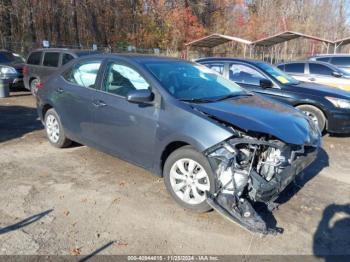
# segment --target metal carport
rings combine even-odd
[[[350,44],[350,37],[346,37],[348,38],[345,38],[334,41],[334,53],[337,53],[339,47],[340,49],[342,46]]]
[[[248,40],[236,37],[214,33],[210,35],[193,41],[186,44],[187,52],[188,54],[188,52],[191,47],[204,48],[213,48],[220,45],[230,42],[236,42],[243,45],[244,51],[244,56],[246,56],[246,52],[247,46],[250,46],[252,42]]]

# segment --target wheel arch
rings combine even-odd
[[[29,86],[30,86],[33,80],[38,79],[40,81],[39,77],[35,76],[31,76],[29,79]]]
[[[47,103],[43,105],[42,108],[41,112],[43,121],[44,121],[45,117],[46,114],[49,109],[53,108],[53,106],[49,103]]]
[[[180,148],[188,145],[192,145],[190,143],[183,141],[175,141],[168,143],[164,148],[160,156],[159,169],[159,174],[162,178],[163,176],[163,170],[166,159],[168,158],[171,153]]]

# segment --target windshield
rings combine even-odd
[[[8,52],[0,52],[0,63],[12,63],[10,62],[23,63],[24,61],[24,59],[20,56],[17,54],[12,53]]]
[[[282,84],[297,84],[300,82],[291,76],[284,72],[279,69],[278,68],[268,64],[266,63],[260,62],[256,64],[259,67],[274,78],[275,79]]]
[[[244,95],[248,93],[235,83],[230,81],[213,71],[202,65],[181,61],[157,61],[155,62],[149,62],[145,63],[145,67],[156,77],[167,91],[176,98],[180,100],[190,101],[199,100],[219,100],[227,97]]]

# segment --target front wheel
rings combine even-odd
[[[326,118],[323,113],[320,109],[314,106],[310,105],[302,105],[295,107],[300,110],[305,114],[318,126],[320,131],[323,132],[325,131],[326,123]]]
[[[65,133],[59,117],[56,111],[52,108],[50,109],[49,109],[45,115],[45,125],[46,133],[50,143],[54,146],[60,148],[68,147],[72,142],[72,141],[68,139],[65,135]]]
[[[164,166],[163,172],[165,185],[167,189],[176,202],[185,208],[198,212],[206,212],[212,209],[206,202],[206,190],[214,194],[216,187],[216,180],[209,163],[205,156],[190,146],[184,146],[174,151],[167,159]]]

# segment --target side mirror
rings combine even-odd
[[[271,81],[267,79],[261,79],[260,82],[260,87],[265,88],[272,88],[273,86],[273,85],[272,81]]]
[[[332,75],[335,77],[339,78],[343,76],[343,74],[339,72],[335,71],[331,73],[333,74]]]
[[[127,93],[127,101],[131,103],[143,104],[147,104],[151,103],[154,99],[154,95],[150,90],[144,90],[146,89],[141,90],[133,90]]]

